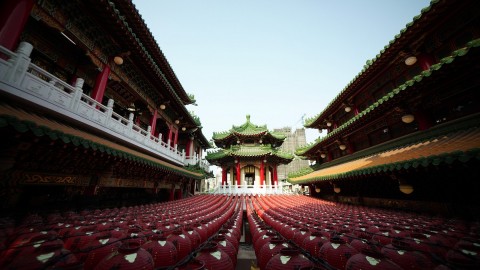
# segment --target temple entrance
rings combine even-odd
[[[245,183],[248,185],[254,185],[255,177],[254,173],[246,173],[245,176]]]
[[[245,184],[248,185],[254,185],[255,179],[255,167],[253,166],[247,166],[244,168],[245,178]]]

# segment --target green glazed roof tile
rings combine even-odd
[[[229,131],[217,132],[213,132],[213,140],[222,140],[228,138],[232,136],[238,137],[249,136],[262,136],[269,135],[278,140],[283,140],[287,137],[280,133],[273,132],[269,132],[266,125],[256,125],[250,122],[250,115],[246,115],[247,121],[243,124],[239,126],[233,125]]]
[[[311,125],[316,121],[334,104],[336,100],[340,98],[342,95],[365,71],[378,60],[389,47],[396,42],[396,40],[402,36],[407,30],[410,27],[420,18],[426,13],[430,11],[432,6],[439,1],[431,1],[429,6],[422,9],[420,14],[414,17],[412,21],[406,24],[405,28],[401,29],[399,34],[395,35],[393,40],[390,40],[389,44],[386,45],[375,58],[371,60],[367,60],[367,63],[361,71],[360,73],[355,76],[354,80],[350,81],[350,83],[330,102],[323,111],[316,115],[312,117],[306,119],[304,125],[306,127],[312,127]]]
[[[392,97],[403,91],[408,89],[416,83],[421,81],[425,77],[429,77],[433,72],[437,71],[447,64],[451,64],[457,57],[465,56],[469,52],[471,48],[478,47],[480,46],[480,39],[476,39],[471,41],[467,43],[467,46],[461,49],[461,53],[454,53],[450,56],[445,57],[440,60],[439,63],[432,65],[428,71],[423,71],[412,79],[407,81],[403,84],[399,86],[391,91],[367,108],[351,119],[352,122],[348,121],[332,131],[322,138],[318,138],[313,142],[305,146],[300,147],[296,149],[295,154],[298,155],[303,155],[311,149],[317,145],[341,132],[343,130],[348,126],[357,121],[372,111],[379,106],[380,102],[385,96]]]

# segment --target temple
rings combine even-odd
[[[214,133],[211,142],[203,135],[201,119],[188,107],[196,104],[195,96],[185,90],[135,6],[130,0],[2,0],[0,4],[0,269],[223,269],[227,270],[326,269],[480,269],[480,27],[480,1],[433,0],[372,59],[367,60],[362,70],[342,89],[328,89],[340,92],[327,106],[305,121],[304,127],[321,131],[322,135],[313,142],[299,147],[291,154],[280,151],[286,137],[284,130],[269,131],[266,125],[254,125],[247,114],[246,122],[227,131]],[[288,186],[279,181],[279,166],[299,159],[311,164],[288,175]],[[221,168],[220,188],[201,190],[200,183],[211,176],[210,164]],[[291,194],[290,184],[303,188],[303,193]],[[320,90],[304,98],[321,99]]]
[[[278,149],[282,144],[286,137],[284,134],[269,131],[266,125],[255,125],[250,120],[250,115],[247,115],[245,123],[239,126],[233,126],[229,131],[221,132],[215,132],[212,139],[217,148],[207,154],[206,158],[211,164],[219,166],[222,170],[222,185],[242,186],[244,185],[256,188],[278,186],[278,164],[287,164],[294,158],[291,154],[283,152]]]
[[[151,199],[165,201],[178,199],[194,194],[200,181],[210,173],[208,163],[203,157],[203,151],[211,146],[203,134],[200,119],[186,106],[195,103],[195,97],[185,91],[131,1],[69,1],[65,2],[24,0],[20,1],[2,1],[0,25],[0,95],[1,165],[0,170],[3,208],[22,212],[36,206],[43,208],[101,205],[117,205],[120,198],[129,198],[125,204]]]
[[[404,209],[421,209],[425,211],[473,215],[480,210],[475,202],[478,189],[478,157],[480,145],[480,132],[478,128],[480,123],[479,58],[480,37],[478,31],[478,16],[471,13],[478,11],[478,5],[470,1],[457,5],[449,1],[434,1],[409,24],[373,59],[367,61],[363,69],[321,112],[305,121],[305,127],[324,131],[325,135],[311,143],[296,150],[296,154],[311,160],[316,163],[289,175],[289,182],[310,187],[313,196],[352,203],[379,206],[391,204]],[[468,22],[460,23],[464,18],[473,18]]]

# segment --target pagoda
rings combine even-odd
[[[214,132],[213,137],[213,141],[218,148],[212,152],[207,153],[206,159],[213,165],[216,165],[222,168],[222,185],[246,185],[256,187],[262,187],[265,185],[278,185],[278,165],[291,163],[294,155],[278,150],[286,138],[283,134],[269,131],[266,125],[257,126],[250,121],[250,115],[247,115],[245,123],[239,126],[233,125],[229,131],[221,132]]]

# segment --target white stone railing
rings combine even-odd
[[[127,119],[113,111],[114,100],[110,99],[106,107],[82,92],[84,80],[78,77],[76,84],[72,86],[32,63],[30,57],[33,48],[31,44],[22,41],[16,52],[12,52],[0,45],[0,58],[0,91],[6,92],[12,95],[29,101],[57,112],[67,117],[72,118],[90,126],[112,134],[128,143],[132,143],[147,150],[153,154],[167,159],[182,166],[192,164],[198,164],[208,172],[209,163],[197,156],[186,157],[185,152],[177,150],[177,145],[171,146],[170,141],[164,142],[161,137],[153,137],[150,126],[145,130],[134,124],[132,112]]]
[[[210,166],[209,162],[204,159],[201,159],[198,154],[196,154],[192,156],[186,156],[185,159],[185,164],[188,165],[197,165],[201,168],[206,171],[209,171]]]
[[[255,185],[221,185],[216,188],[209,193],[212,194],[221,194],[242,195],[258,195],[265,194],[263,195],[276,194],[292,194],[288,189],[286,189],[281,185],[265,185],[261,186]]]

